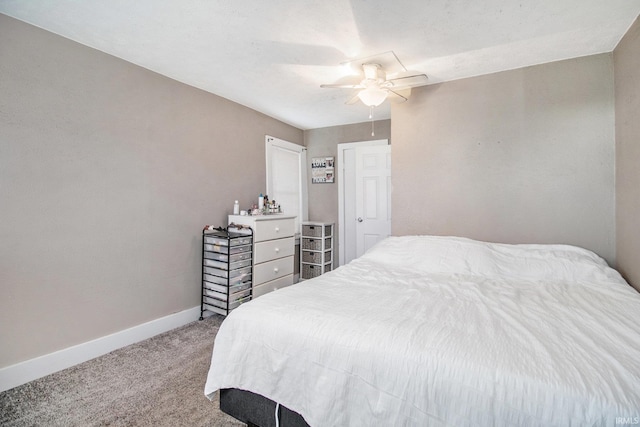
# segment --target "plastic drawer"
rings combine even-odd
[[[208,297],[204,296],[204,303],[210,305],[223,309],[227,309],[227,302],[219,300],[215,298]],[[251,299],[249,295],[245,297],[229,303],[229,310],[236,308],[243,303],[247,302]]]
[[[251,273],[251,266],[239,269],[233,270],[229,270],[212,267],[203,266],[205,274],[213,275],[225,278],[229,277],[230,278],[234,278],[239,276],[243,276]]]
[[[211,244],[204,244],[204,250],[210,252],[215,252],[223,254],[236,254],[246,252],[250,252],[252,248],[252,245],[236,246],[231,247]]]
[[[235,270],[246,267],[251,266],[251,259],[229,263],[222,261],[211,260],[209,259],[204,259],[203,262],[205,266],[213,267],[221,269],[226,269]]]
[[[230,261],[233,262],[244,260],[251,260],[251,252],[249,251],[247,252],[237,253],[233,255],[227,255],[226,253],[208,252],[204,251],[204,258],[207,259],[226,262]]]
[[[238,298],[233,298],[233,295],[240,294],[246,291],[251,291],[251,282],[244,282],[240,284],[227,288],[227,285],[219,285],[207,282],[204,282],[204,295],[209,296],[226,301],[228,297],[228,293],[232,295],[232,300],[236,299]]]
[[[204,280],[211,283],[216,284],[223,285],[227,285],[227,280],[229,281],[228,286],[234,286],[251,280],[251,274],[248,274],[228,279],[208,274],[204,274]]]

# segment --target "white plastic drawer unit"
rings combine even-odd
[[[208,226],[203,229],[202,244],[202,279],[201,312],[200,320],[202,320],[205,310],[226,316],[236,307],[252,298],[252,274],[253,234],[251,230],[239,228],[213,229]]]
[[[289,215],[276,214],[274,215],[251,216],[229,215],[229,224],[233,223],[250,226],[254,231],[253,258],[253,271],[252,284],[253,290],[252,294],[254,298],[264,294],[293,284],[294,257],[295,245],[295,216]]]
[[[255,242],[259,242],[287,237],[295,235],[295,222],[288,219],[276,219],[278,220],[256,221],[254,232],[255,238]]]
[[[255,244],[256,252],[255,262],[256,264],[276,259],[294,255],[295,245],[294,237],[290,237],[286,238],[260,242]]]

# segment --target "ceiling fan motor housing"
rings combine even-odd
[[[365,82],[379,84],[383,83],[386,79],[386,73],[384,72],[379,64],[369,63],[364,63],[363,66],[365,80],[361,83],[365,84]]]

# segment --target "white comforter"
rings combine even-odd
[[[234,310],[217,333],[205,393],[209,398],[219,388],[237,388],[257,392],[301,414],[311,426],[551,426],[616,425],[640,423],[640,296],[596,254],[570,246],[488,244],[460,238],[414,236],[389,238],[352,263],[317,278],[263,296]]]

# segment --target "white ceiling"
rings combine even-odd
[[[408,69],[429,75],[430,84],[570,58],[612,51],[640,12],[640,0],[401,0],[225,0],[0,0],[0,12],[123,59],[177,80],[237,102],[302,129],[307,129],[366,121],[369,109],[361,104],[343,105],[353,94],[345,89],[320,89],[320,84],[334,82],[345,75],[341,62],[393,50]],[[386,102],[375,111],[376,119],[389,118],[390,104]]]

